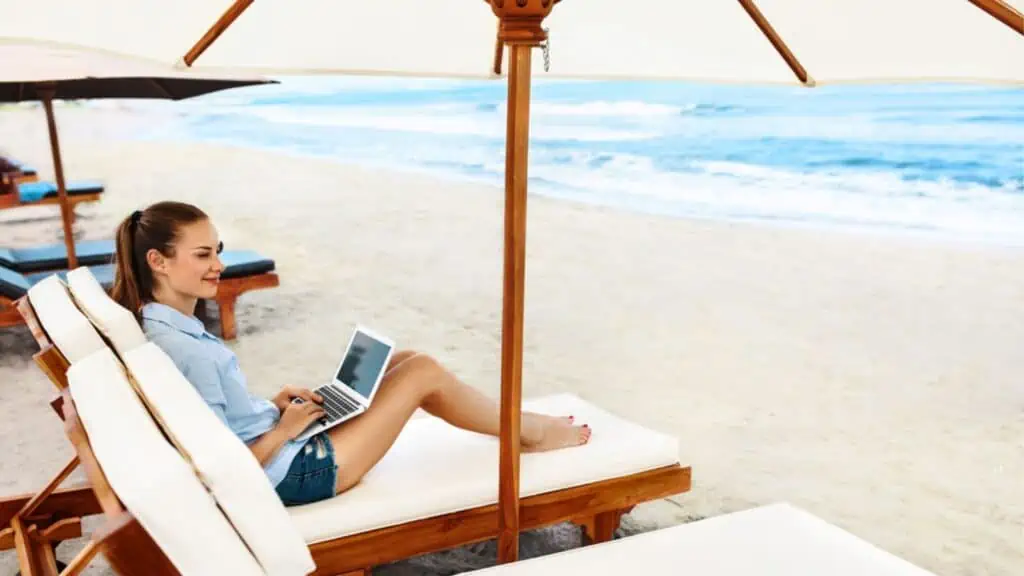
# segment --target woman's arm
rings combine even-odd
[[[261,466],[266,465],[280,449],[290,438],[284,434],[279,423],[279,425],[265,433],[253,442],[248,445]]]
[[[282,412],[281,418],[277,425],[249,445],[250,449],[262,466],[269,462],[285,443],[298,436],[325,413],[321,406],[313,402],[289,403]]]

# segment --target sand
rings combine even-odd
[[[694,467],[694,488],[686,495],[635,509],[632,526],[655,527],[786,500],[916,564],[943,575],[1020,574],[1024,572],[1024,326],[1024,249],[902,237],[655,217],[532,197],[529,208],[524,384],[526,396],[568,391],[681,440],[681,457]],[[498,393],[501,301],[502,194],[498,188],[355,167],[336,162],[234,147],[178,142],[128,142],[115,137],[146,119],[122,111],[61,108],[59,120],[69,178],[102,178],[108,187],[102,204],[80,207],[80,238],[106,238],[124,215],[155,200],[174,199],[196,203],[211,214],[228,248],[253,248],[277,260],[280,288],[247,294],[238,302],[240,337],[232,344],[255,392],[270,395],[281,385],[315,383],[329,375],[354,322],[367,323],[395,337],[400,345],[432,353],[475,387]],[[73,454],[47,403],[53,389],[30,359],[35,347],[25,329],[0,331],[0,494],[29,491],[43,484]],[[40,168],[45,178],[51,171],[41,110],[0,112],[0,145]],[[58,241],[59,221],[53,208],[0,211],[0,246]],[[13,553],[0,553],[0,573],[14,573]],[[60,556],[67,559],[80,542],[62,545]],[[89,574],[106,574],[100,562]],[[540,534],[548,542],[565,534]]]

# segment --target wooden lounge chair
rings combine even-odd
[[[279,278],[275,271],[275,262],[252,251],[226,251],[220,256],[225,266],[215,301],[219,310],[221,338],[231,340],[237,337],[237,324],[235,314],[235,305],[240,295],[253,290],[275,287],[279,285]],[[24,321],[15,308],[14,301],[24,296],[33,285],[56,272],[51,271],[30,273],[21,273],[0,264],[0,328],[21,325]],[[0,250],[0,258],[23,256],[17,263],[29,268],[42,263],[52,263],[67,252],[61,249],[41,250],[38,260],[28,260],[26,254],[8,250]],[[106,289],[114,284],[114,265],[104,264],[90,267],[92,273]],[[105,241],[96,241],[95,249],[86,251],[87,257],[94,256],[93,260],[101,259],[103,250],[98,248]],[[67,271],[58,271],[61,276]]]
[[[698,574],[702,576],[932,576],[935,575],[876,547],[792,505],[779,503],[632,536],[606,543],[470,572],[471,576],[560,576],[582,574],[597,576],[628,574]]]
[[[0,183],[0,209],[5,209],[32,206],[59,205],[59,200],[56,184],[46,181],[41,181],[18,176],[14,176],[4,183]],[[66,189],[71,210],[70,215],[73,223],[75,216],[74,208],[80,203],[99,202],[105,189],[102,184],[94,181],[73,181],[67,183]]]
[[[498,446],[492,439],[461,431],[431,417],[414,420],[405,428],[392,450],[355,488],[328,501],[287,509],[291,523],[316,565],[315,574],[361,573],[372,566],[495,537],[498,532],[497,488]],[[589,446],[523,457],[520,512],[523,530],[570,520],[583,526],[596,542],[610,539],[621,515],[639,503],[687,491],[690,485],[690,469],[679,464],[677,441],[616,417],[577,398],[563,395],[526,402],[526,408],[551,413],[572,413],[595,428]],[[103,291],[74,289],[84,274],[69,278],[77,302],[128,369],[94,358],[115,353],[109,349],[91,353],[86,360],[70,361],[71,394],[65,390],[63,408],[80,462],[97,462],[96,470],[86,469],[97,501],[111,500],[111,485],[101,476],[108,465],[103,454],[92,452],[90,422],[81,423],[73,417],[80,390],[98,390],[88,382],[106,382],[108,386],[129,381],[185,461],[190,462],[236,528],[245,523],[246,510],[282,506],[274,496],[257,500],[261,491],[250,482],[267,484],[265,476],[227,479],[225,471],[240,469],[239,465],[211,464],[233,452],[222,449],[210,452],[212,446],[238,440],[222,425],[217,442],[196,442],[193,428],[211,415],[197,395],[167,399],[159,391],[192,391],[181,375],[153,344],[141,343],[139,333],[132,334],[126,311],[111,301],[97,301]],[[153,572],[173,569],[174,557],[154,533],[115,506],[103,506],[114,528],[97,536],[88,550],[115,549],[107,558],[124,574],[133,574],[131,566],[145,566]],[[302,564],[304,555],[294,549],[288,554],[262,545],[253,532],[268,523],[248,519],[248,530],[238,530],[265,570],[267,557],[289,558],[293,568]],[[62,340],[72,336],[66,315],[39,311],[47,303],[33,301],[24,311],[52,319]],[[92,348],[66,341],[59,348],[74,348],[77,356]],[[85,508],[83,495],[60,493],[62,497]],[[243,506],[230,501],[235,491],[249,495]],[[119,418],[98,417],[99,426]],[[219,434],[210,427],[202,437]],[[24,499],[7,505],[11,508],[28,501]],[[44,320],[39,328],[51,333]],[[251,459],[250,453],[233,451]],[[117,556],[128,549],[136,553]]]

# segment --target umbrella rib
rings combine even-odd
[[[813,86],[815,82],[810,77],[806,70],[778,34],[752,0],[738,0],[744,9],[782,57],[799,80],[806,85]]]
[[[1024,37],[1024,16],[1013,7],[1007,4],[1002,0],[968,0],[973,4],[993,17],[1009,27],[1016,32]]]
[[[183,60],[186,66],[192,66],[195,60],[201,55],[216,41],[253,2],[255,0],[236,0],[192,48],[186,54]]]
[[[502,74],[502,68],[504,47],[504,43],[500,37],[500,22],[499,24],[499,33],[496,37],[496,41],[494,55],[492,70],[494,75],[499,76]]]

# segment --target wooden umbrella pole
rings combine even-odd
[[[519,512],[519,481],[524,300],[526,256],[526,219],[531,71],[532,49],[547,40],[548,34],[541,24],[558,0],[519,0],[512,2],[501,0],[487,0],[499,21],[498,42],[509,46],[506,152],[503,314],[502,327],[500,439],[498,519],[498,564],[518,560]],[[499,63],[500,50],[496,50],[494,65]]]
[[[36,90],[42,100],[46,113],[57,187],[58,197],[63,224],[64,240],[67,252],[69,269],[77,268],[77,257],[75,251],[72,222],[72,210],[67,193],[66,188],[58,136],[52,101],[55,94],[55,89],[51,87],[41,87]]]
[[[506,156],[504,242],[504,284],[503,299],[501,393],[499,524],[498,563],[514,561],[518,558],[519,505],[519,478],[524,299],[526,254],[526,222],[529,128],[529,115],[532,45],[515,43],[510,46]]]

